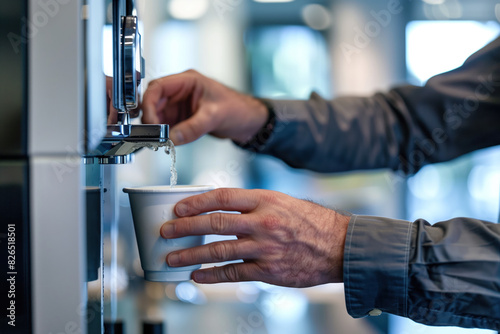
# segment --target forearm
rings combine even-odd
[[[500,329],[500,288],[500,225],[467,218],[457,218],[431,226],[423,220],[408,222],[379,217],[353,216],[349,225],[346,241],[344,260],[344,278],[346,293],[346,302],[349,313],[355,317],[365,316],[374,309],[407,317],[419,322],[431,325],[452,325],[464,327],[472,327]]]
[[[278,157],[293,167],[310,169],[321,172],[338,172],[362,169],[389,168],[398,169],[401,147],[406,131],[402,130],[403,126],[399,120],[403,117],[394,112],[388,113],[389,103],[386,96],[380,94],[373,97],[340,97],[331,101],[325,100],[316,94],[312,94],[310,99],[305,101],[271,101],[276,114],[276,121],[275,128],[270,139],[260,152]],[[394,94],[393,99],[401,99]],[[407,119],[404,123],[410,123],[411,119]]]
[[[500,144],[500,134],[492,124],[500,124],[500,38],[471,57],[459,69],[433,77],[424,87],[408,86],[398,87],[386,93],[380,93],[370,97],[341,97],[328,101],[315,94],[307,101],[271,101],[277,116],[274,133],[260,152],[276,156],[294,167],[311,169],[322,172],[335,172],[362,169],[387,168],[411,174],[417,172],[424,164],[446,161],[478,149]]]

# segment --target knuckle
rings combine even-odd
[[[229,255],[229,251],[228,246],[224,243],[212,243],[214,244],[210,244],[209,250],[211,257],[211,259],[217,262],[221,262],[227,260]]]
[[[217,117],[220,113],[221,108],[219,103],[216,103],[210,102],[205,105],[205,112],[206,112],[208,117],[208,121],[211,121],[212,119]]]
[[[161,81],[160,80],[162,79],[155,79],[151,81],[150,81],[148,85],[148,88],[152,88],[159,85]]]
[[[265,272],[267,272],[270,276],[275,277],[279,277],[282,275],[283,271],[281,267],[276,263],[273,262],[269,263],[269,262],[264,265],[263,266],[262,270]]]
[[[189,132],[190,132],[192,136],[196,137],[201,136],[205,132],[204,130],[205,124],[191,120],[191,121],[186,122],[185,125],[188,131]]]
[[[210,224],[212,231],[216,234],[220,234],[224,233],[227,227],[226,225],[227,225],[223,214],[219,213],[213,213],[209,215],[210,217]]]
[[[189,69],[187,70],[183,73],[194,75],[198,75],[199,73],[199,72],[193,69]]]
[[[229,206],[231,202],[233,197],[232,195],[232,191],[229,189],[217,189],[215,193],[215,199],[218,204],[224,207],[225,207]]]
[[[220,105],[217,103],[210,102],[206,102],[206,103],[203,107],[203,112],[204,116],[203,119],[206,127],[211,129],[215,129],[216,125],[220,123],[221,111]]]
[[[283,253],[282,247],[279,245],[275,243],[268,243],[264,245],[263,246],[262,244],[260,248],[261,252],[267,256],[281,256]]]
[[[258,206],[262,208],[274,207],[278,209],[278,210],[282,209],[286,209],[288,206],[288,202],[282,200],[281,196],[282,194],[274,191],[266,190],[254,189],[256,190],[252,190],[254,198],[256,198],[258,202]]]
[[[280,219],[277,217],[273,215],[265,215],[261,220],[261,225],[265,231],[277,231],[280,225]]]
[[[226,277],[222,277],[226,280],[230,282],[236,282],[240,280],[240,276],[238,271],[236,267],[233,265],[227,265],[223,267],[222,268],[221,273]]]
[[[262,190],[256,190],[258,193],[259,191],[258,195],[263,203],[272,204],[278,204],[279,201],[278,196],[279,193],[275,192],[276,191]]]
[[[193,213],[193,212],[197,212],[203,209],[205,202],[203,199],[198,196],[193,196],[185,199],[178,203],[177,206],[178,207],[180,202],[184,205],[181,209],[183,215],[189,215]],[[180,208],[176,208],[177,211]]]

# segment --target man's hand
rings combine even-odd
[[[278,192],[263,190],[228,189],[219,189],[184,199],[175,206],[175,213],[179,218],[165,223],[160,230],[163,238],[176,238],[192,235],[216,234],[221,235],[236,235],[238,239],[222,241],[171,253],[167,257],[167,263],[174,267],[243,259],[244,263],[234,263],[208,269],[197,270],[192,274],[195,282],[206,283],[248,281],[261,281],[277,285],[293,287],[305,287],[342,281],[344,246],[349,217],[311,202],[294,198]],[[199,214],[217,210],[238,211],[242,214],[215,213],[204,215]]]
[[[171,125],[170,138],[177,145],[189,143],[208,133],[220,138],[229,138],[239,142],[244,143],[251,139],[264,124],[268,115],[265,105],[253,97],[239,93],[215,81],[204,76],[193,70],[151,81],[143,97],[143,123],[157,124],[162,123]]]

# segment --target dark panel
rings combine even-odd
[[[28,164],[27,160],[16,160],[12,161],[0,160],[0,280],[0,333],[25,334],[31,333],[31,297],[29,223]]]
[[[29,222],[28,165],[26,144],[27,140],[27,33],[36,33],[25,28],[30,24],[27,18],[27,0],[5,1],[0,2],[0,77],[0,187],[0,324],[0,333],[19,333],[28,334],[32,332],[31,323],[31,290],[30,267]]]
[[[27,134],[26,117],[26,90],[27,80],[25,80],[27,71],[26,66],[27,34],[35,34],[36,30],[29,31],[30,24],[26,17],[26,0],[19,1],[0,1],[0,66],[1,70],[0,79],[0,114],[1,118],[0,127],[0,157],[20,157],[26,155],[26,138]],[[34,30],[37,27],[32,26]]]

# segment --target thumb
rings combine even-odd
[[[172,128],[170,132],[170,139],[177,145],[187,144],[196,140],[202,136],[214,130],[215,124],[214,118],[209,116],[210,114],[201,109],[189,118],[179,123]]]

